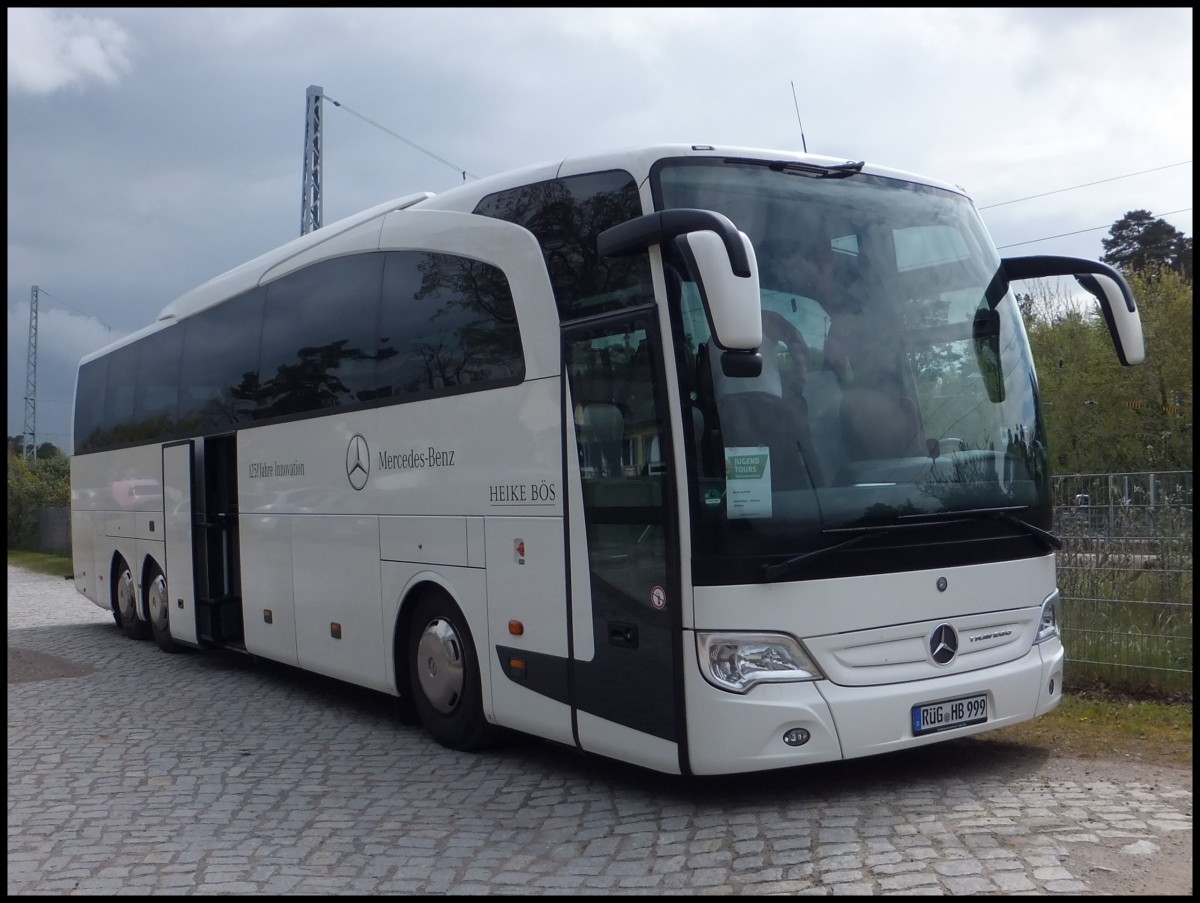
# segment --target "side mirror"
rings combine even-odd
[[[1142,363],[1145,359],[1144,341],[1140,318],[1132,293],[1126,281],[1117,270],[1103,263],[1080,258],[1049,256],[1031,256],[1002,259],[1002,269],[1008,281],[1059,276],[1071,276],[1100,303],[1115,349],[1122,364],[1128,366]]]
[[[603,256],[620,256],[641,251],[652,245],[674,240],[696,279],[714,341],[726,354],[738,360],[730,364],[736,368],[750,364],[762,342],[761,303],[756,257],[750,240],[725,215],[709,210],[682,208],[644,215],[605,230],[597,237],[597,250]]]
[[[1076,274],[1075,278],[1080,285],[1100,302],[1119,357],[1123,365],[1135,365],[1145,361],[1144,339],[1140,319],[1130,289],[1124,279],[1118,274],[1113,277],[1103,274]]]
[[[761,346],[763,336],[760,292],[756,257],[749,238],[739,231],[737,237],[744,247],[747,261],[748,276],[740,276],[735,273],[721,237],[711,231],[696,231],[677,237],[676,242],[695,275],[715,342],[723,351],[754,352]]]

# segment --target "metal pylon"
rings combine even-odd
[[[36,382],[37,360],[38,306],[39,287],[34,284],[31,294],[29,330],[27,357],[27,377],[25,399],[25,416],[23,434],[23,459],[28,459],[31,450],[36,460]]]
[[[322,199],[321,195],[322,175],[322,162],[321,99],[323,95],[323,88],[319,86],[308,86],[306,94],[306,113],[301,234],[302,236],[322,226]]]

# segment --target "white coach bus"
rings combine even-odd
[[[1098,299],[1123,364],[1143,359],[1140,317],[1122,276],[1097,261],[1051,257],[1000,258],[970,199],[954,186],[871,165],[786,152],[692,145],[651,147],[570,159],[391,202],[307,234],[172,301],[153,324],[81,361],[75,399],[72,472],[74,583],[133,639],[154,639],[162,649],[237,649],[393,695],[444,746],[473,750],[507,728],[671,774],[735,773],[857,757],[930,744],[1028,720],[1057,706],[1064,684],[1046,435],[1033,362],[1011,282],[1068,275]]]

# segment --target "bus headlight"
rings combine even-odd
[[[757,683],[808,681],[821,679],[823,675],[798,641],[784,634],[697,633],[697,643],[702,672],[707,681],[721,689],[737,693],[746,693]]]
[[[1059,590],[1055,589],[1043,602],[1041,612],[1040,621],[1034,643],[1037,644],[1060,635],[1059,625],[1060,621],[1061,599]]]

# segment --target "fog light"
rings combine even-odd
[[[1055,687],[1055,683],[1052,678],[1049,682],[1048,689],[1049,695],[1053,696]]]
[[[796,747],[801,746],[808,742],[811,736],[809,732],[802,728],[792,728],[785,732],[783,736],[784,743],[790,746]]]

